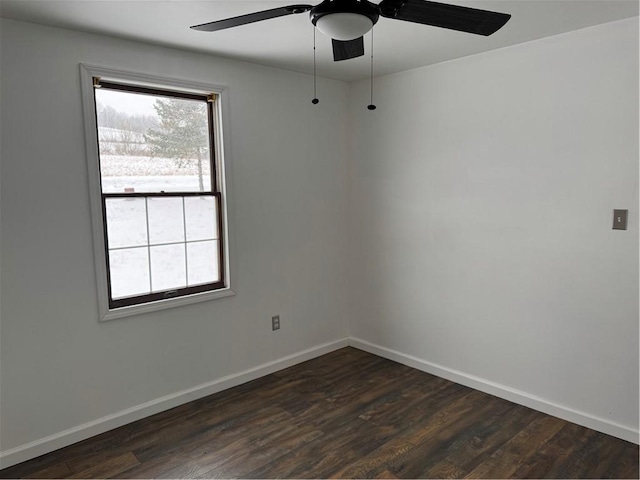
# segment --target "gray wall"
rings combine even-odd
[[[320,79],[324,101],[315,107],[310,104],[313,80],[307,76],[188,52],[6,20],[2,21],[1,187],[2,203],[1,447],[7,450],[152,400],[282,358],[305,349],[346,337],[347,164],[345,132],[348,86],[341,82]],[[102,323],[98,320],[80,89],[80,62],[168,77],[229,86],[231,153],[235,263],[234,297]],[[271,332],[271,315],[281,314],[282,330]]]
[[[635,18],[376,79],[376,115],[367,110],[369,82],[354,83],[351,90],[352,144],[350,189],[352,274],[350,336],[443,372],[503,394],[515,389],[535,405],[552,404],[589,422],[591,417],[638,438],[638,22]],[[627,208],[630,212],[629,231],[612,231],[612,209]]]

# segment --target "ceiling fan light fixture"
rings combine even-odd
[[[315,25],[321,33],[333,39],[343,41],[353,40],[362,36],[371,30],[373,26],[373,21],[367,16],[359,13],[343,12],[324,14],[317,19]]]

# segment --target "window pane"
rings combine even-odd
[[[148,249],[145,247],[109,251],[109,258],[110,278],[111,284],[112,298],[115,299],[137,295],[150,293],[148,253]]]
[[[179,288],[186,287],[186,271],[185,248],[183,243],[178,245],[171,245],[151,247],[151,264],[152,290],[154,292]]]
[[[188,273],[189,286],[207,283],[212,283],[220,280],[219,268],[218,245],[218,240],[189,243],[187,245]]]
[[[154,198],[152,197],[148,199],[149,223],[149,241],[151,245],[174,242],[183,242],[185,228],[183,216],[183,197],[167,198]]]
[[[147,230],[145,198],[128,198],[126,199],[106,199],[106,211],[107,221],[108,243],[110,249],[117,248],[147,245]]]
[[[208,111],[206,101],[201,101],[114,90],[109,88],[95,89],[102,188],[104,193],[144,192],[211,191],[211,176]]]
[[[207,240],[217,238],[217,202],[215,197],[207,196],[209,197],[185,197],[185,204],[186,228],[187,241],[200,240]]]

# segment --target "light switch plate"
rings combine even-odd
[[[628,210],[624,209],[614,209],[613,225],[613,229],[623,230],[627,230],[627,218]]]

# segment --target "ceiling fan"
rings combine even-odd
[[[334,61],[346,60],[364,55],[364,44],[363,35],[371,30],[380,17],[428,25],[486,36],[490,35],[499,30],[512,16],[507,14],[422,0],[383,0],[378,4],[363,0],[324,0],[319,4],[314,6],[305,4],[284,6],[193,26],[191,28],[195,30],[211,32],[288,15],[303,13],[309,11],[312,24],[321,32],[332,39]]]

